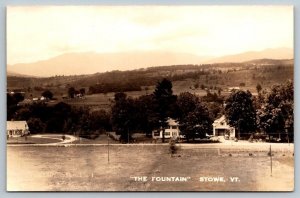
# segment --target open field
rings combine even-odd
[[[106,94],[99,93],[101,94],[93,94],[87,95],[82,99],[77,98],[73,99],[61,99],[54,101],[50,101],[52,102],[48,104],[54,105],[60,102],[64,102],[70,105],[75,106],[81,107],[84,106],[88,107],[92,107],[92,110],[98,110],[102,109],[106,110],[110,110],[114,100],[114,95],[116,94],[111,92]],[[178,86],[175,85],[173,89],[174,89],[174,94],[178,95],[181,93],[185,92],[189,92],[196,95],[200,97],[206,96],[208,91],[204,90],[200,89],[201,88],[195,89],[185,88],[186,84],[185,82],[183,85],[178,84]],[[153,89],[146,91],[135,91],[125,92],[128,97],[137,98],[144,95],[151,94],[153,93],[154,89],[152,90]],[[247,89],[252,91],[253,95],[257,95],[257,94],[254,87],[248,87],[242,89]],[[222,96],[228,96],[231,92],[226,91],[222,91]]]
[[[37,134],[33,135],[18,137],[11,137],[7,139],[7,144],[43,144],[52,144],[69,143],[77,140],[78,138],[74,136],[69,135],[65,135],[65,139],[63,140],[62,138],[63,134]]]
[[[41,138],[28,136],[28,137],[24,138],[26,137],[18,137],[10,138],[7,140],[7,144],[44,144],[55,143],[59,141],[55,139],[43,138]]]
[[[221,144],[205,145],[182,144],[176,156],[170,157],[168,145],[141,145],[124,145],[117,144],[109,146],[109,163],[108,159],[108,145],[99,145],[95,146],[89,145],[65,146],[7,146],[7,190],[12,191],[291,191],[294,187],[294,172],[293,145],[289,146],[285,144],[274,146],[273,167],[272,178],[270,174],[270,158],[268,154],[268,144],[262,144],[258,147],[243,145],[238,146]],[[151,181],[153,177],[185,177],[188,181]],[[225,182],[201,182],[199,177],[223,177]],[[148,181],[135,181],[134,177],[143,177],[147,177]],[[230,177],[238,177],[237,182],[231,182]]]

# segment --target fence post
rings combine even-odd
[[[108,139],[108,145],[107,154],[108,164],[109,162],[109,137],[110,139],[109,135],[109,133],[107,137],[108,137],[107,141]]]
[[[272,153],[271,144],[270,147],[270,153],[269,151],[270,155],[270,164],[271,176],[272,178]]]

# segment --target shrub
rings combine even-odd
[[[171,139],[169,145],[169,151],[172,157],[174,153],[175,154],[176,154],[178,150],[178,147],[176,145],[176,140],[175,139]]]

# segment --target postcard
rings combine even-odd
[[[32,6],[7,6],[7,152],[7,191],[143,191],[147,192],[156,191],[180,192],[185,191],[294,191],[294,33],[293,6],[286,5],[224,6],[181,5],[175,6],[152,5],[104,6],[99,5],[81,6]]]

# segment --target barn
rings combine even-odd
[[[26,135],[30,133],[28,125],[26,121],[7,121],[7,136],[10,137],[20,137]]]
[[[230,126],[226,121],[226,117],[224,115],[217,119],[216,119],[212,125],[213,125],[213,135],[216,136],[222,136],[226,139],[234,139],[236,134],[235,133],[235,128]]]

